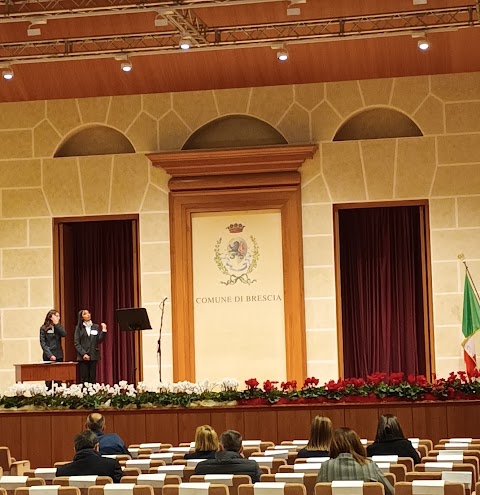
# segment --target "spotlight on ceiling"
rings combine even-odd
[[[429,49],[430,48],[430,44],[426,36],[424,36],[418,40],[417,45],[420,50],[425,51]]]
[[[179,46],[182,50],[187,50],[191,48],[192,43],[190,38],[184,36],[180,41]]]
[[[129,60],[127,59],[121,63],[121,70],[125,72],[129,72],[132,71],[133,67],[132,62]]]
[[[5,67],[2,71],[2,75],[3,79],[8,80],[12,80],[14,76],[14,73],[12,68],[10,67]]]
[[[283,62],[288,60],[288,52],[284,49],[277,51],[276,55],[278,60]]]

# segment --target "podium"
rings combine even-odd
[[[31,381],[60,381],[69,384],[76,382],[77,369],[77,362],[52,362],[50,363],[20,364],[15,364],[15,378],[16,382]]]

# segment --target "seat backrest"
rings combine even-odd
[[[137,468],[131,468],[123,467],[122,466],[123,476],[137,476],[141,474],[141,471]]]
[[[42,478],[45,482],[45,484],[52,484],[53,479],[56,477],[56,468],[39,468],[32,470],[28,470],[23,473],[30,478]]]
[[[406,474],[406,478],[404,481],[408,482],[412,482],[418,480],[441,480],[442,476],[442,474],[439,470],[439,472],[417,471],[412,471],[414,472],[409,472]],[[418,467],[419,465],[415,466]]]
[[[133,476],[123,476],[121,479],[121,483],[124,484],[147,485],[152,487],[155,495],[162,495],[163,491],[163,486],[167,484],[174,485],[178,485],[181,483],[181,479],[179,476],[169,475],[164,476],[157,474],[145,474],[147,475]],[[150,477],[158,477],[157,479],[153,478],[149,479],[146,479]]]
[[[405,477],[407,470],[405,466],[406,465],[400,464],[378,463],[377,462],[377,466],[380,468],[382,472],[387,473],[391,473],[395,475],[395,478],[396,482],[401,481],[405,481]]]
[[[384,487],[381,483],[377,482],[364,482],[362,491],[364,495],[384,495]],[[315,486],[315,495],[334,495],[334,490],[332,490],[332,483],[317,483]]]
[[[254,491],[258,495],[261,493],[265,493],[265,495],[269,495],[270,493],[267,486],[266,487],[267,483],[260,482],[255,484],[241,485],[238,490],[239,495],[254,495]],[[290,484],[285,484],[283,490],[283,495],[306,495],[306,489],[305,485],[297,483]],[[265,487],[261,486],[265,484]],[[270,483],[267,484],[270,485]]]
[[[418,480],[415,482],[400,482],[395,485],[395,495],[421,495],[426,494],[433,495],[437,493],[440,495],[465,495],[465,489],[463,483],[455,483],[441,482],[441,480]],[[416,486],[416,484],[428,482],[437,483],[441,485],[435,488],[431,486],[425,487]]]
[[[173,465],[171,466],[161,466],[150,468],[149,473],[164,473],[168,475],[175,475],[180,477],[183,482],[188,482],[191,476],[193,476],[196,468],[186,466],[178,465]]]
[[[102,457],[115,459],[118,461],[126,461],[131,459],[133,458],[129,455],[123,454],[104,454],[106,455],[102,455]]]
[[[183,483],[179,485],[165,485],[163,488],[163,495],[179,495],[182,490],[188,489],[189,483]],[[210,484],[208,488],[208,495],[229,495],[228,487],[226,485],[216,484]]]
[[[45,485],[45,481],[41,478],[28,478],[26,475],[22,476],[13,476],[5,475],[0,478],[0,487],[6,490],[7,494],[11,494],[13,495],[16,489],[21,487],[25,487],[38,486]]]
[[[280,459],[264,456],[260,456],[256,457],[252,456],[249,459],[254,460],[258,463],[260,467],[265,466],[270,468],[272,474],[276,474],[275,473],[279,472],[280,467],[287,465],[286,460]]]
[[[478,480],[479,466],[479,462],[478,458],[474,457],[465,456],[464,455],[463,460],[453,462],[454,465],[458,464],[462,464],[462,465],[466,464],[471,465],[474,467],[474,474],[473,478]],[[426,457],[421,459],[422,463],[422,464],[427,463],[433,463],[438,462],[438,457]],[[440,462],[444,462],[445,461],[440,461]]]
[[[89,487],[96,485],[100,485],[100,486],[113,483],[112,477],[102,476],[94,476],[74,476],[56,477],[53,481],[53,485],[68,486],[73,486],[79,488],[81,495],[87,495]]]
[[[284,482],[288,484],[296,483],[305,485],[307,495],[314,495],[314,491],[316,482],[317,474],[293,473],[278,473],[276,474],[266,474],[261,476],[260,481],[263,482]],[[294,475],[290,478],[289,475]]]
[[[10,467],[12,463],[12,459],[9,448],[5,446],[1,446],[0,449],[0,466],[3,470],[4,471],[8,472],[10,471]]]
[[[227,486],[230,495],[238,495],[238,486],[246,484],[251,484],[252,482],[250,476],[246,475],[193,475],[190,479],[190,483],[207,482],[214,484],[222,484]]]
[[[253,454],[261,452],[262,451],[258,448],[260,447],[250,446],[252,447],[244,447],[242,453],[245,458],[249,458]]]
[[[108,495],[115,491],[110,489],[110,487],[114,488],[118,488],[119,484],[108,484],[102,486],[96,485],[89,487],[88,491],[88,495]],[[127,490],[129,486],[131,486],[131,495],[154,495],[153,487],[145,485],[136,485],[132,486],[130,485],[124,484],[123,488]]]
[[[264,452],[266,450],[274,447],[275,445],[275,443],[270,441],[262,441],[260,444],[260,451]]]
[[[16,488],[15,495],[43,495],[41,487],[36,487],[35,491],[30,492],[30,487],[24,487],[20,488]],[[80,495],[80,490],[76,487],[67,487],[60,486],[58,489],[58,495]],[[50,495],[52,486],[44,486],[46,495]]]

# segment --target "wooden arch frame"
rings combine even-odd
[[[194,318],[191,217],[193,213],[250,210],[278,209],[281,213],[284,292],[286,361],[287,378],[302,382],[306,375],[306,349],[303,278],[303,255],[300,175],[298,169],[307,158],[311,158],[317,149],[317,145],[281,146],[219,150],[185,151],[147,155],[153,165],[162,168],[173,177],[169,182],[170,194],[170,208],[172,316],[173,360],[173,380],[195,380]]]

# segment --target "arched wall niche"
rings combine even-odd
[[[82,128],[76,131],[65,139],[55,152],[54,157],[64,157],[113,154],[135,153],[135,149],[129,139],[119,131],[113,128],[102,125],[95,125]]]
[[[333,139],[335,141],[378,139],[423,136],[421,129],[418,126],[410,117],[399,111],[391,108],[377,107],[363,110],[351,117],[340,126]]]
[[[279,145],[283,145],[288,144],[283,135],[271,125],[257,118],[244,115],[230,115],[224,117],[218,118],[206,124],[194,132],[187,140],[182,148],[184,150],[217,149]]]

